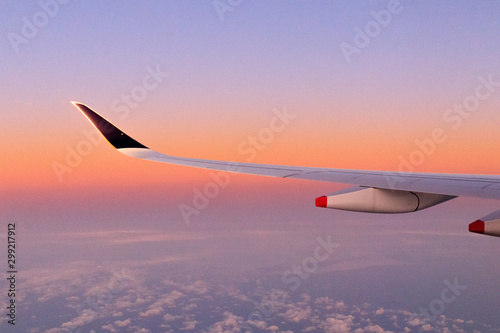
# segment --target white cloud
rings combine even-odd
[[[183,330],[194,330],[196,326],[199,323],[195,320],[186,320],[183,324],[184,326],[180,329]]]
[[[115,306],[119,308],[125,309],[129,308],[134,304],[131,301],[119,299],[120,300],[115,301]]]
[[[93,321],[97,318],[97,314],[95,311],[89,310],[83,310],[81,314],[77,317],[68,322],[62,324],[61,327],[65,329],[73,329],[79,327],[80,327]]]
[[[248,323],[251,327],[255,327],[261,330],[265,329],[267,327],[267,323],[265,321],[253,320],[247,320],[247,325]]]
[[[295,323],[308,319],[311,314],[311,309],[309,306],[305,308],[301,308],[294,305],[290,305],[291,309],[290,307],[285,313],[279,315],[290,321],[295,322]]]
[[[174,320],[182,318],[182,316],[174,316],[168,313],[163,316],[163,319],[165,322],[174,321]]]
[[[184,295],[182,292],[175,290],[169,293],[164,295],[159,298],[158,303],[162,305],[165,305],[169,307],[174,307],[175,305],[175,301],[185,296]]]
[[[418,318],[414,318],[410,320],[407,323],[408,325],[413,326],[418,326],[423,324],[423,321]]]
[[[199,306],[195,303],[192,303],[187,305],[183,307],[182,306],[182,311],[185,312],[190,312],[198,307]]]
[[[164,310],[161,306],[155,303],[146,311],[145,312],[141,312],[140,311],[139,316],[144,317],[148,317],[160,315]]]
[[[315,299],[314,303],[317,304],[324,304],[324,305],[332,303],[332,301],[329,297],[325,296],[326,297],[320,297]]]
[[[331,317],[326,319],[325,323],[324,324],[324,332],[327,333],[340,333],[349,332],[351,329],[352,324],[353,326],[353,321],[354,317],[350,315],[348,316],[341,315],[337,315],[335,318]]]
[[[376,333],[393,333],[390,331],[384,330],[383,328],[378,325],[370,325],[366,327],[365,327],[363,331],[363,332]]]
[[[45,278],[53,275],[47,272],[41,277],[31,280],[24,292],[34,292],[34,296],[47,300],[59,296],[75,317],[56,328],[44,330],[48,333],[58,333],[68,329],[80,328],[93,322],[98,319],[106,320],[102,330],[114,332],[122,327],[129,327],[133,321],[131,315],[144,318],[158,316],[163,324],[162,331],[191,331],[222,332],[244,331],[245,327],[272,332],[283,332],[299,323],[305,332],[338,332],[375,333],[390,332],[389,329],[407,332],[420,328],[424,331],[458,332],[468,324],[479,325],[471,322],[467,324],[461,319],[448,319],[444,316],[440,316],[431,324],[423,316],[403,310],[393,310],[368,304],[347,306],[343,301],[333,299],[327,296],[312,298],[308,293],[294,294],[292,299],[289,291],[277,289],[266,289],[260,285],[253,293],[233,285],[215,285],[203,280],[190,277],[183,281],[181,277],[176,282],[170,276],[151,284],[151,279],[145,280],[142,270],[131,270],[129,276],[135,277],[127,280],[127,286],[110,298],[106,291],[112,278],[111,268],[105,269],[100,266],[94,271],[84,264],[81,270],[72,265],[68,272],[62,273],[63,278],[57,278],[52,283]],[[207,317],[201,317],[201,303],[204,313],[210,313],[212,325],[208,328],[201,326],[200,322],[206,322]],[[76,288],[71,293],[64,287],[57,291],[57,283],[65,284],[67,280],[75,278],[68,284]],[[85,303],[89,299],[101,299],[97,308]],[[253,311],[259,311],[260,317],[248,317]],[[242,305],[247,312],[236,312]],[[31,333],[43,332],[43,329],[33,329]],[[134,326],[129,328],[135,331],[140,327]],[[174,315],[180,312],[183,316]]]
[[[193,292],[200,295],[207,293],[209,289],[209,284],[205,281],[200,280],[188,285],[182,285],[181,290],[189,292]]]
[[[243,322],[243,318],[226,311],[223,315],[224,315],[224,319],[216,323],[209,328],[208,333],[237,333],[241,332]]]
[[[113,325],[111,324],[107,324],[109,325],[105,325],[101,327],[101,329],[110,331],[111,332],[117,332]]]
[[[118,327],[123,327],[127,326],[131,323],[131,319],[130,318],[123,321],[115,321],[114,324]]]
[[[345,303],[342,301],[337,301],[336,303],[335,301],[334,308],[338,310],[342,310],[345,309]]]
[[[430,331],[432,330],[432,326],[430,324],[426,324],[421,327],[424,331]]]
[[[68,330],[63,330],[60,328],[53,328],[51,329],[46,330],[42,333],[62,333]],[[38,333],[39,331],[40,330],[35,331]]]

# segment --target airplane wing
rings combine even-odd
[[[107,120],[82,103],[72,102],[119,152],[128,156],[148,160],[172,164],[223,171],[265,176],[323,181],[356,185],[356,186],[325,196],[317,197],[315,206],[322,207],[363,212],[378,213],[405,213],[419,210],[439,204],[459,196],[469,196],[487,198],[500,199],[500,176],[488,175],[476,175],[375,171],[323,168],[290,166],[232,162],[172,156],[157,152],[140,143],[126,134]],[[469,230],[473,232],[500,236],[500,214],[489,214],[496,216],[493,220],[482,221],[481,219],[470,224]]]

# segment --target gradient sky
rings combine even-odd
[[[0,148],[2,236],[10,220],[20,224],[20,264],[24,271],[19,287],[25,301],[18,321],[33,332],[58,332],[76,322],[74,307],[117,271],[126,270],[135,280],[129,292],[144,293],[145,302],[117,317],[104,312],[79,327],[84,331],[114,329],[119,331],[162,330],[214,331],[236,318],[246,318],[251,309],[235,304],[222,311],[219,305],[230,292],[215,295],[219,285],[232,286],[249,299],[265,299],[272,290],[285,290],[292,299],[268,317],[265,329],[276,325],[281,331],[351,331],[368,332],[430,329],[437,332],[499,329],[497,287],[499,240],[467,233],[467,224],[499,208],[498,201],[460,198],[412,215],[371,215],[315,209],[314,198],[346,187],[336,184],[232,175],[227,186],[186,222],[178,207],[192,205],[196,193],[214,180],[208,171],[130,159],[114,151],[70,101],[84,102],[149,148],[173,155],[261,163],[362,169],[395,170],[411,167],[412,171],[499,174],[500,150],[493,144],[499,141],[500,107],[500,3],[496,1],[399,1],[228,1],[87,2],[44,0],[37,2],[0,1],[0,46],[2,91],[0,95],[2,142]],[[166,319],[168,301],[156,320],[145,320],[139,307],[176,291],[187,295],[197,280],[208,285],[201,302],[215,313],[191,313],[188,305]],[[296,292],[281,280],[282,273],[311,255],[319,238],[329,235],[341,246]],[[443,311],[443,322],[418,322],[410,315],[439,296],[445,282],[456,278],[469,288]],[[294,116],[257,150],[251,150],[251,139],[268,129],[277,111]],[[452,110],[472,98],[478,88],[489,95],[464,116]],[[440,129],[445,137],[422,154],[422,142],[429,144],[434,130]],[[348,303],[349,309],[329,304],[331,299]],[[302,306],[301,320],[287,312]],[[348,57],[343,50],[346,44],[358,50]],[[375,26],[363,43],[360,32]],[[1,332],[12,328],[0,321]],[[416,156],[425,156],[415,164],[410,161]],[[375,17],[386,18],[381,26]]]

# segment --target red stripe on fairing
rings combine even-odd
[[[485,228],[485,222],[480,220],[478,220],[470,224],[469,225],[469,231],[472,232],[477,233],[484,234]]]
[[[315,202],[316,206],[317,207],[321,207],[326,208],[327,204],[327,198],[326,196],[323,196],[316,198]]]

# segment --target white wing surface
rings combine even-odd
[[[157,152],[136,141],[84,104],[72,102],[119,152],[131,157],[172,164],[232,172],[265,176],[321,181],[349,184],[360,186],[353,189],[345,190],[330,196],[316,199],[316,206],[367,212],[386,213],[394,213],[409,212],[429,207],[443,202],[458,196],[469,196],[487,198],[500,199],[500,177],[493,175],[477,175],[453,174],[397,172],[374,171],[307,167],[231,162],[172,156]]]

